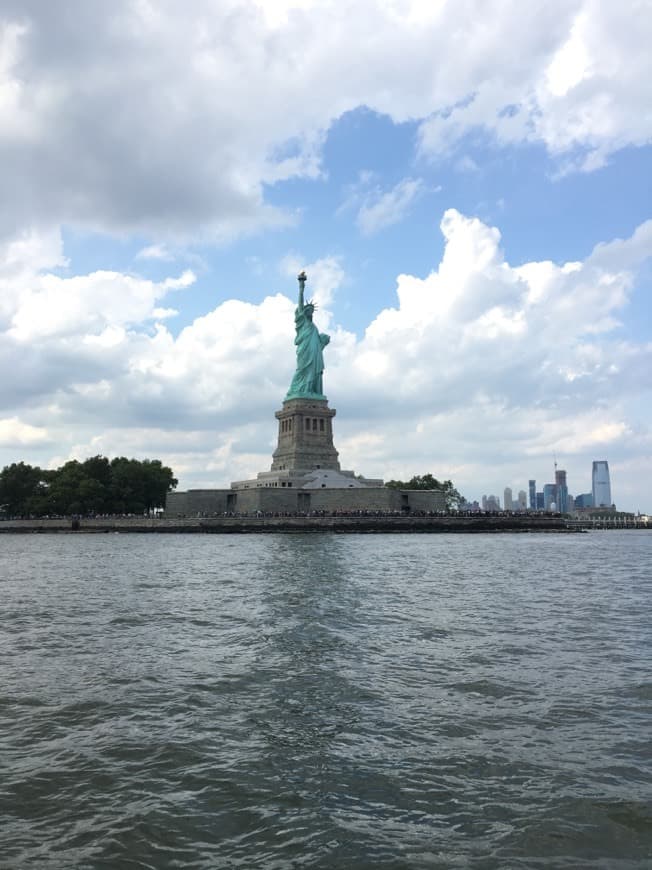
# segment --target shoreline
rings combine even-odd
[[[225,516],[209,518],[74,518],[14,520],[0,520],[0,533],[28,534],[35,533],[142,533],[169,534],[187,533],[196,534],[249,534],[295,532],[374,533],[576,533],[586,530],[559,517],[510,517],[404,516],[307,516],[239,517]]]

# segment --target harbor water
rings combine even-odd
[[[8,870],[166,870],[338,868],[401,870],[405,868],[591,868],[650,868],[652,858],[652,531],[610,531],[573,535],[358,535],[313,533],[254,535],[3,535],[0,539],[0,868]]]

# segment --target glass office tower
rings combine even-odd
[[[592,489],[593,505],[595,508],[602,507],[611,507],[612,503],[608,462],[606,461],[593,461],[592,468]]]
[[[556,496],[557,510],[562,513],[568,512],[568,499],[567,474],[565,470],[556,469],[555,474]]]

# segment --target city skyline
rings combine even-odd
[[[590,487],[583,488],[579,486],[569,488],[567,470],[559,467],[555,457],[553,465],[553,473],[554,481],[550,480],[539,484],[536,478],[528,478],[527,490],[523,488],[518,490],[518,499],[513,498],[514,487],[510,484],[504,487],[502,505],[498,496],[490,493],[474,498],[465,498],[468,503],[486,504],[488,499],[493,499],[504,511],[525,509],[522,504],[526,502],[527,509],[538,510],[548,510],[553,502],[557,511],[564,513],[577,507],[606,507],[611,508],[613,504],[608,460],[593,460],[591,467]],[[583,499],[589,496],[592,504],[575,505],[575,501],[578,497]],[[541,504],[532,503],[538,499]],[[644,509],[641,513],[647,513]]]
[[[0,195],[0,359],[7,374],[0,388],[0,467],[19,460],[50,468],[95,455],[158,458],[173,469],[182,489],[225,486],[265,468],[277,433],[270,421],[293,377],[296,274],[305,268],[318,330],[332,336],[325,354],[324,391],[336,412],[335,433],[342,466],[373,478],[402,479],[425,473],[451,480],[465,497],[522,489],[557,456],[572,491],[589,492],[591,461],[608,456],[617,507],[631,511],[652,509],[651,307],[652,253],[652,119],[649,112],[649,15],[645,4],[557,0],[531,8],[514,0],[471,3],[367,0],[350,8],[333,0],[191,0],[190,4],[26,0],[3,4],[0,14]]]

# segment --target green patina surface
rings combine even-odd
[[[304,295],[306,276],[305,272],[301,272],[298,277],[299,285],[298,303],[295,312],[295,323],[296,369],[289,389],[285,399],[302,398],[325,400],[326,397],[323,392],[323,378],[324,364],[323,349],[330,341],[330,336],[319,332],[313,321],[315,306],[313,302],[304,302]]]

